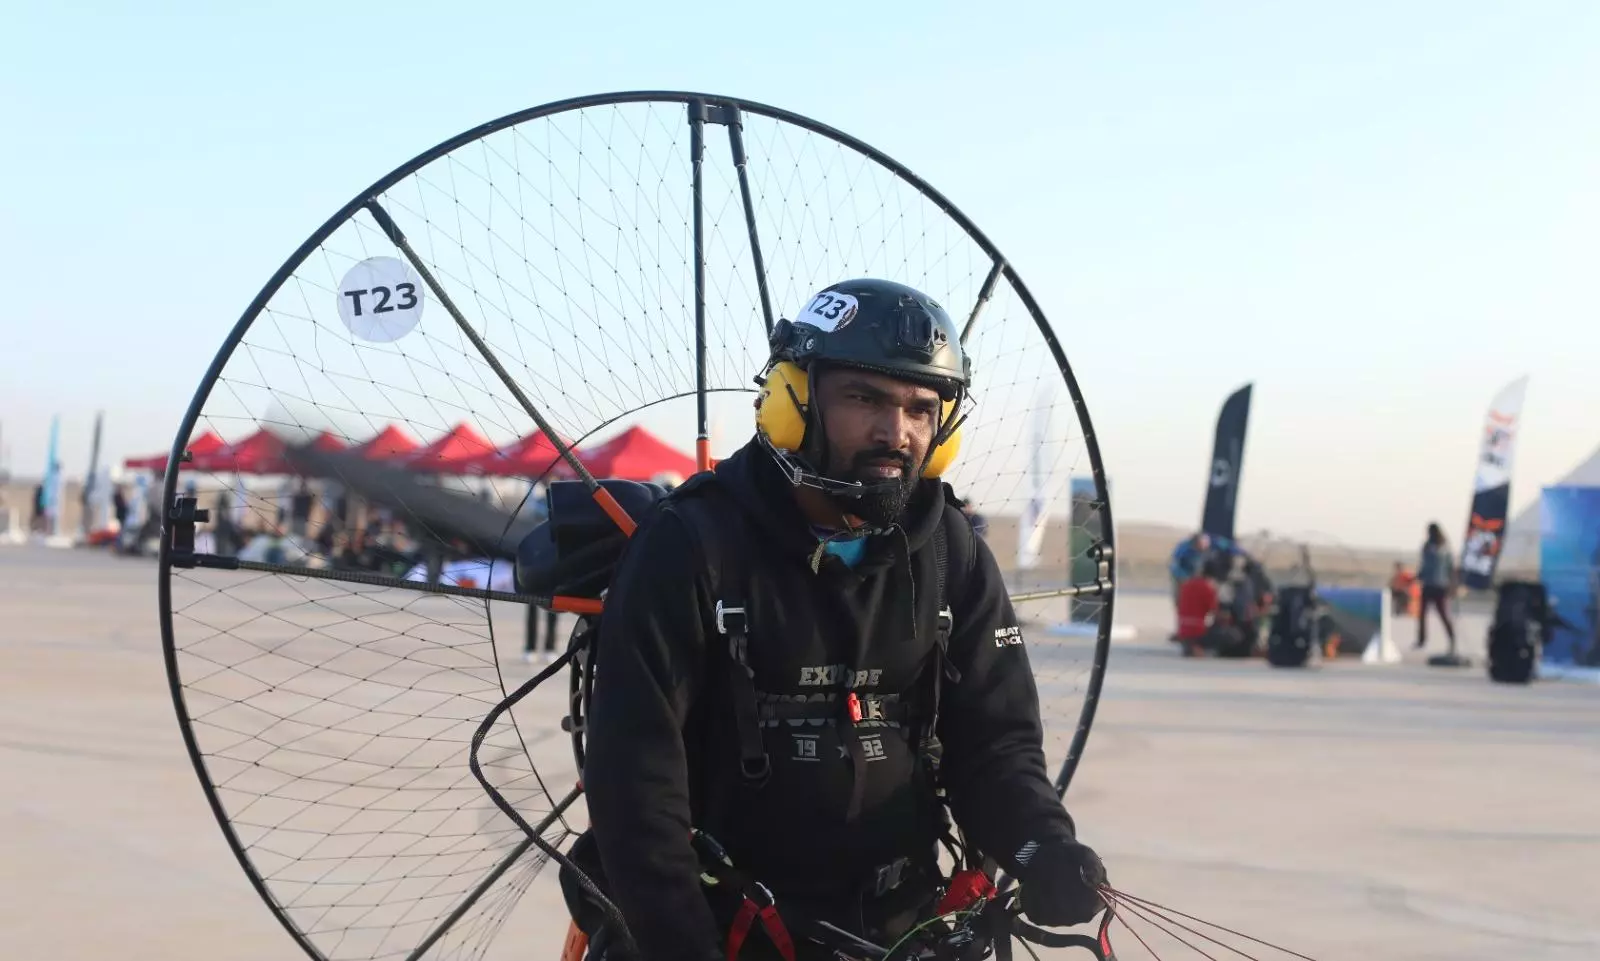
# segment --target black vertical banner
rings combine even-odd
[[[1503,544],[1509,504],[1509,483],[1478,491],[1474,495],[1461,564],[1461,583],[1470,589],[1485,590],[1492,586],[1494,573]]]
[[[1222,408],[1218,419],[1201,530],[1214,537],[1234,538],[1235,518],[1253,384],[1247,384],[1229,396]]]

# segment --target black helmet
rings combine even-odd
[[[962,346],[958,327],[941,305],[926,294],[908,286],[881,279],[855,279],[832,284],[815,295],[793,320],[782,319],[775,325],[770,340],[772,354],[769,365],[788,360],[807,371],[816,362],[861,368],[917,383],[938,391],[944,400],[952,400],[964,393],[971,381],[971,363]]]
[[[959,412],[971,382],[971,363],[961,344],[960,331],[943,307],[927,295],[905,285],[877,279],[858,279],[833,284],[816,294],[793,320],[781,319],[771,332],[771,356],[757,382],[772,399],[772,413],[758,400],[758,436],[794,485],[821,489],[847,503],[851,512],[863,517],[876,514],[882,527],[893,521],[941,448],[947,461],[954,451],[954,435],[964,416]],[[791,383],[780,376],[781,390],[769,383],[786,363],[798,368],[810,382],[820,366],[840,366],[868,370],[935,390],[946,403],[939,427],[922,463],[899,479],[870,482],[830,475],[829,451],[820,407],[802,400]]]

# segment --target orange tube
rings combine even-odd
[[[576,922],[569,922],[569,928],[563,948],[561,956],[562,961],[583,961],[588,944],[586,935],[577,927]]]
[[[593,492],[592,496],[604,511],[626,535],[631,536],[637,525],[608,490],[603,487],[597,487]]]
[[[584,614],[600,614],[603,608],[602,600],[595,599],[559,596],[551,597],[550,611]]]

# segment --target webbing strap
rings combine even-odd
[[[755,921],[759,919],[770,941],[785,961],[796,961],[792,937],[779,913],[772,892],[763,884],[748,878],[734,866],[725,849],[713,837],[698,829],[691,829],[690,842],[701,862],[703,883],[735,889],[743,900],[730,926],[726,946],[728,961],[736,961]]]
[[[787,720],[822,721],[838,721],[839,711],[836,700],[812,700],[792,701],[784,700],[757,703],[757,714],[762,721]],[[861,717],[856,718],[846,698],[846,710],[853,722],[885,722],[891,724],[901,724],[912,719],[913,713],[909,705],[896,694],[880,695],[859,695],[856,699]]]
[[[766,934],[784,961],[795,961],[796,957],[793,941],[774,904],[759,905],[753,900],[747,897],[736,914],[729,931],[726,948],[728,961],[736,961],[755,921],[759,919]]]
[[[748,653],[748,621],[743,581],[744,565],[741,556],[737,522],[726,519],[719,523],[691,523],[708,569],[715,599],[715,628],[727,639],[729,695],[731,699],[740,754],[740,771],[744,779],[753,786],[761,787],[770,776],[771,766],[763,745],[758,700]],[[703,484],[712,497],[727,500],[714,475],[699,475],[692,483]],[[726,542],[731,545],[732,556],[727,556]],[[729,516],[736,516],[738,508],[734,507]]]
[[[742,605],[729,605],[727,599],[732,590],[726,583],[723,587],[723,598],[716,603],[716,626],[729,640],[729,685],[739,746],[741,775],[756,786],[764,784],[770,775],[771,765],[762,740],[760,707],[754,685],[754,673],[749,663],[746,613]]]
[[[764,721],[795,719],[833,719],[839,724],[852,763],[854,782],[846,814],[847,822],[857,821],[864,798],[867,757],[859,738],[848,733],[861,720],[910,721],[910,712],[902,705],[894,709],[885,701],[881,717],[874,714],[874,703],[850,697],[835,705],[791,705],[780,702],[763,704],[754,685],[754,672],[748,655],[748,620],[740,575],[723,577],[725,573],[743,571],[742,565],[722,556],[725,528],[698,525],[699,540],[711,573],[716,597],[716,629],[727,638],[729,654],[729,687],[740,754],[740,771],[746,781],[757,787],[767,783],[772,767],[761,736]],[[936,773],[939,751],[936,735],[942,681],[959,682],[960,674],[947,655],[954,620],[947,601],[948,542],[942,522],[932,537],[935,559],[937,628],[926,727],[922,737],[922,751]]]
[[[922,751],[932,774],[936,779],[942,750],[937,737],[937,730],[943,682],[946,678],[952,683],[958,682],[961,676],[948,656],[949,639],[953,628],[953,616],[947,604],[947,589],[948,549],[944,526],[942,522],[933,534],[933,545],[935,556],[938,623],[933,663],[928,671],[929,681],[927,727],[922,736]]]

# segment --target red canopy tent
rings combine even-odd
[[[216,450],[203,457],[197,454],[191,463],[195,469],[218,473],[235,473],[265,475],[295,473],[294,469],[285,461],[286,445],[282,438],[267,428],[263,428],[244,439]],[[315,450],[336,451],[344,449],[344,443],[331,433],[322,430],[310,444]]]
[[[390,424],[372,438],[352,450],[367,460],[405,460],[420,447],[420,443],[396,425]]]
[[[214,431],[208,430],[188,444],[186,449],[197,458],[211,454],[226,446],[226,441]],[[124,461],[124,468],[132,470],[148,470],[158,473],[165,473],[168,457],[167,452],[140,458],[130,458]],[[193,469],[193,463],[181,463],[180,470]]]
[[[536,431],[501,449],[474,458],[464,466],[469,469],[496,476],[515,476],[536,478],[549,473],[553,475],[570,475],[571,471],[562,458],[555,444],[543,431]]]
[[[472,461],[494,452],[496,446],[463,421],[458,424],[447,433],[404,458],[406,464],[416,469],[443,472],[464,472]]]
[[[662,474],[673,474],[684,479],[698,471],[693,457],[673,448],[643,428],[635,426],[580,455],[582,461],[595,477],[609,477],[640,481],[649,481]]]

